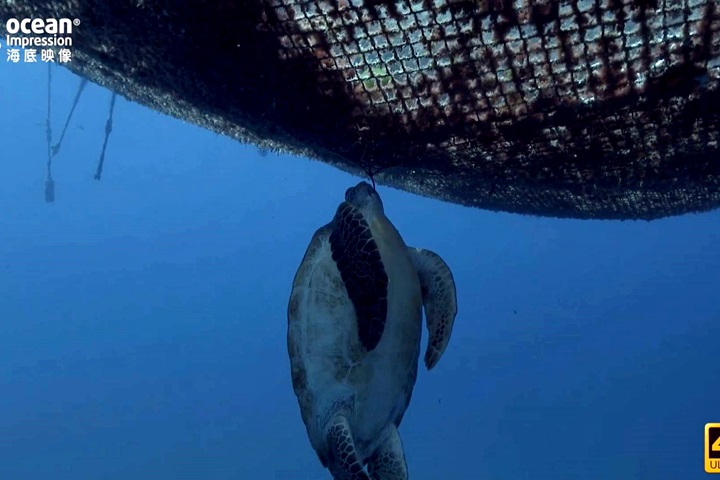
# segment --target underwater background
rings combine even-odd
[[[360,180],[322,163],[257,150],[118,98],[101,182],[93,179],[104,135],[111,93],[91,83],[86,87],[53,165],[57,201],[44,203],[47,99],[47,66],[7,63],[0,60],[0,480],[84,479],[331,479],[310,446],[291,385],[286,342],[286,310],[292,279],[314,231],[331,219],[346,189]],[[441,255],[455,273],[459,310],[450,344],[438,366],[430,373],[421,365],[412,402],[400,428],[412,480],[708,479],[702,468],[704,423],[720,420],[720,211],[651,221],[587,221],[538,218],[466,208],[378,186],[387,214],[409,245],[431,249]],[[52,119],[56,143],[80,81],[63,68],[53,68]]]

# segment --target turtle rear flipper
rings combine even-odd
[[[368,470],[373,480],[408,480],[408,475],[407,466],[402,443],[399,433],[395,425],[391,424],[388,428],[390,433],[385,440],[368,460]]]
[[[451,270],[439,255],[431,251],[423,249],[408,247],[408,251],[418,273],[422,291],[422,296],[429,338],[424,360],[426,366],[429,371],[436,365],[446,348],[450,338],[455,317],[457,313],[456,288]]]
[[[362,463],[357,457],[355,446],[350,426],[346,417],[338,414],[329,421],[325,429],[325,436],[329,453],[329,462],[328,467],[335,480],[370,480],[370,477],[364,472]]]

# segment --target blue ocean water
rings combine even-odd
[[[0,410],[0,480],[153,479],[331,479],[310,447],[291,386],[286,344],[286,310],[292,279],[314,230],[330,220],[346,189],[359,180],[319,162],[277,154],[260,155],[257,150],[118,98],[102,181],[92,180],[103,139],[110,92],[89,83],[53,165],[57,202],[44,203],[45,162],[46,66],[0,63]],[[647,222],[573,221],[484,212],[379,187],[387,213],[409,244],[437,251],[453,269],[458,289],[459,312],[449,348],[433,372],[420,371],[413,399],[400,430],[413,480],[703,479],[703,429],[706,422],[720,422],[720,211]],[[59,67],[54,72],[52,123],[57,141],[80,79]]]

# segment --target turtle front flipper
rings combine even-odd
[[[399,433],[395,425],[391,424],[389,428],[389,434],[385,441],[380,445],[375,453],[368,459],[368,470],[373,480],[408,480],[408,475],[407,466],[402,443]]]
[[[410,247],[408,251],[418,273],[422,291],[422,296],[429,336],[428,344],[424,359],[428,371],[436,365],[446,348],[450,338],[455,317],[457,312],[456,289],[452,273],[447,265],[440,256],[428,250]]]
[[[373,238],[371,230],[359,209],[347,202],[342,202],[338,208],[333,223],[334,227],[329,239],[333,259],[336,263],[348,295],[355,309],[357,318],[358,338],[368,353],[376,348],[383,335],[387,315],[388,279],[376,242]]]
[[[334,480],[370,480],[370,477],[364,472],[362,463],[357,457],[355,446],[350,426],[347,418],[341,415],[337,415],[330,420],[326,427],[326,432],[325,436],[327,444],[329,456],[328,468],[333,476]]]

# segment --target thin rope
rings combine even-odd
[[[52,154],[53,156],[57,155],[59,151],[66,132],[71,119],[77,105],[84,89],[87,83],[87,79],[82,77],[74,100],[70,111],[67,118],[59,141],[53,148]]]
[[[55,196],[54,181],[52,177],[52,159],[53,155],[52,150],[51,108],[51,96],[52,74],[52,63],[48,62],[47,102],[46,134],[47,148],[47,170],[45,186],[45,200],[48,204],[54,202]]]
[[[96,172],[94,176],[95,180],[100,180],[102,175],[106,149],[109,137],[112,130],[112,121],[114,108],[116,97],[116,93],[113,93],[111,99],[110,104],[109,115],[106,124],[105,131],[105,135],[101,153]]]

